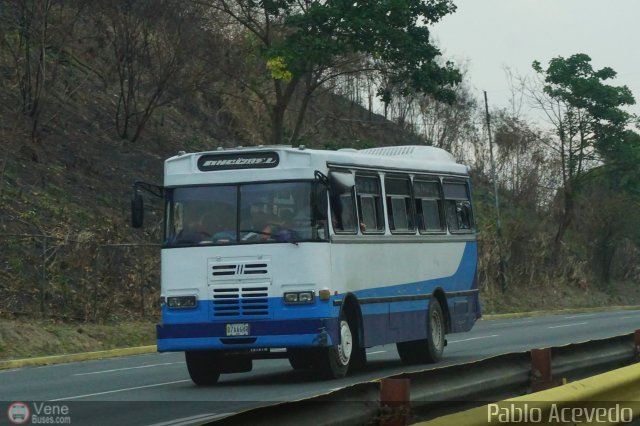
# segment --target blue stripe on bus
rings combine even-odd
[[[248,322],[251,330],[248,337],[257,339],[251,342],[233,343],[233,337],[226,338],[226,323],[166,324],[157,326],[158,351],[176,351],[206,349],[231,349],[238,348],[317,346],[333,345],[339,341],[338,318],[329,318],[321,320],[257,321],[229,321],[229,323],[240,322]],[[364,343],[366,347],[403,341],[422,339],[427,338],[427,309],[425,305],[419,310],[396,312],[385,311],[379,314],[363,313],[364,333]],[[461,322],[456,331],[465,331],[471,328],[476,316],[474,311],[460,317]],[[226,342],[222,339],[232,339]]]
[[[315,319],[276,321],[272,320],[254,321],[231,320],[223,322],[213,322],[189,324],[161,324],[156,327],[159,351],[170,350],[182,350],[197,349],[191,345],[196,345],[198,349],[216,348],[266,347],[283,343],[292,346],[302,346],[306,345],[319,346],[333,345],[339,341],[339,330],[337,318],[317,318]],[[226,323],[249,323],[250,335],[239,337],[226,337]],[[259,339],[254,343],[238,344],[232,342],[237,339],[255,338]],[[221,338],[228,339],[231,344],[222,343]],[[184,343],[192,340],[192,344],[184,345]]]

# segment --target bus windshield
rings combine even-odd
[[[282,242],[296,243],[303,241],[326,241],[328,237],[327,221],[325,217],[314,216],[313,181],[292,181],[231,185],[217,185],[171,188],[166,191],[167,224],[166,229],[165,247],[178,247],[206,245],[248,244]]]

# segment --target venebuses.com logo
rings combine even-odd
[[[16,424],[24,424],[28,422],[31,414],[29,407],[26,403],[22,402],[15,402],[8,406],[7,415],[8,419],[11,423]]]
[[[10,423],[20,425],[30,422],[30,424],[71,424],[70,409],[68,405],[49,402],[31,402],[30,404],[23,402],[13,402],[8,406],[7,413],[7,417]]]

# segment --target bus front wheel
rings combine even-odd
[[[191,378],[194,383],[201,386],[211,385],[216,384],[220,376],[220,371],[218,367],[219,361],[216,351],[211,351],[203,350],[201,351],[185,351],[185,358],[188,371]]]
[[[396,344],[398,352],[403,363],[407,364],[436,363],[442,358],[445,344],[445,318],[440,304],[437,299],[433,299],[429,307],[427,323],[427,338],[413,341],[404,342],[400,342]]]
[[[345,377],[348,371],[352,353],[354,349],[353,346],[354,342],[351,328],[345,316],[341,312],[340,319],[340,341],[337,345],[325,348],[319,348],[316,350],[314,366],[322,376],[331,379],[335,379]]]

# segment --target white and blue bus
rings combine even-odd
[[[445,334],[470,330],[480,315],[477,270],[477,247],[468,170],[444,150],[426,146],[402,146],[356,150],[325,151],[285,146],[265,146],[180,154],[165,161],[164,185],[158,189],[165,202],[165,236],[161,252],[161,289],[162,321],[157,327],[158,351],[185,351],[189,374],[196,384],[214,384],[222,373],[251,371],[255,359],[288,357],[294,369],[314,369],[327,378],[339,378],[366,362],[365,348],[394,343],[404,363],[438,362],[446,344]],[[134,227],[142,226],[143,210],[140,189],[150,189],[150,184],[135,184],[132,214]]]

